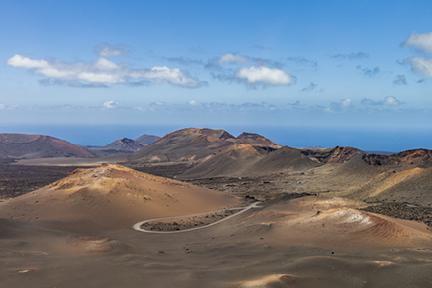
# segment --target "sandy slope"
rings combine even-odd
[[[40,189],[2,203],[0,207],[0,217],[17,220],[34,221],[38,222],[43,221],[79,223],[83,226],[90,226],[94,225],[112,228],[129,227],[137,221],[151,217],[159,217],[197,213],[238,204],[237,199],[222,192],[213,191],[177,181],[138,172],[122,166],[110,164],[90,169],[77,170],[72,175]]]
[[[261,233],[272,245],[283,246],[290,246],[298,244],[342,249],[342,247],[349,249],[353,247],[362,247],[366,249],[377,247],[432,247],[432,234],[424,224],[402,220],[358,210],[365,205],[361,202],[342,198],[314,197],[306,197],[293,200],[287,203],[279,202],[255,213],[247,219],[247,224],[240,230],[244,233]]]

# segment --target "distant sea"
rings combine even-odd
[[[424,129],[417,128],[391,129],[341,128],[333,128],[327,127],[323,128],[313,127],[279,127],[233,126],[231,127],[209,127],[212,128],[222,128],[235,135],[245,131],[258,133],[263,135],[277,143],[294,147],[317,147],[352,146],[368,151],[385,152],[395,152],[408,149],[419,148],[427,148],[432,149],[432,128]],[[126,137],[131,138],[135,138],[143,134],[149,134],[161,136],[176,129],[185,128],[178,126],[127,126],[123,125],[99,126],[73,126],[69,125],[61,126],[42,126],[20,125],[0,126],[0,132],[3,133],[9,132],[43,134],[60,138],[76,144],[85,145],[104,145],[120,138]]]

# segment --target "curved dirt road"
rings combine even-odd
[[[190,228],[182,230],[174,231],[157,231],[147,230],[143,228],[142,227],[143,224],[154,221],[161,220],[169,218],[173,218],[175,217],[170,217],[156,218],[145,220],[137,223],[133,225],[133,229],[140,232],[160,234],[169,234],[178,233],[189,232],[201,229],[207,228],[220,223],[224,221],[228,220],[245,212],[251,209],[256,208],[261,208],[261,207],[257,205],[261,203],[262,202],[255,202],[250,205],[245,207],[242,207],[230,208],[230,210],[240,210],[240,211],[216,221],[209,224],[197,227]],[[178,216],[181,217],[187,217],[187,215],[183,216]]]

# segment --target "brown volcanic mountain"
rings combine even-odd
[[[190,178],[200,178],[222,176],[241,176],[264,175],[289,170],[293,170],[300,171],[321,165],[304,155],[297,149],[288,147],[284,147],[274,150],[268,150],[267,146],[263,147],[249,144],[237,144],[218,154],[212,156],[196,165],[181,175],[181,177]]]
[[[153,144],[145,147],[131,157],[130,162],[134,165],[146,163],[188,162],[193,164],[192,168],[187,169],[181,177],[194,178],[221,176],[239,176],[268,174],[284,170],[303,170],[328,163],[344,163],[359,155],[363,155],[363,151],[350,147],[338,147],[327,149],[299,149],[281,146],[258,134],[245,132],[236,137],[223,130],[190,128],[175,131],[165,136]]]
[[[266,146],[274,148],[279,148],[282,146],[272,142],[272,141],[261,135],[254,133],[243,132],[238,136],[237,137],[237,142],[246,144],[259,145]]]
[[[136,142],[143,145],[147,145],[152,144],[159,140],[162,137],[151,135],[147,135],[145,134],[135,139],[135,143]]]
[[[310,158],[306,156],[299,150],[294,148],[288,147],[283,147],[270,153],[255,163],[254,167],[250,167],[250,171],[260,171],[260,174],[276,172],[286,170],[295,170],[299,171],[308,169],[319,166],[320,164]]]
[[[236,137],[223,130],[189,128],[173,132],[165,136],[153,144],[143,148],[137,153],[130,157],[130,162],[134,165],[138,166],[143,163],[184,162],[193,163],[192,167],[184,172],[181,176],[189,178],[194,177],[206,177],[234,175],[238,176],[252,174],[259,174],[278,171],[282,169],[287,169],[294,166],[295,161],[297,166],[310,167],[309,163],[314,162],[300,153],[298,149],[288,148],[298,152],[293,154],[293,159],[285,159],[287,163],[281,164],[280,158],[278,163],[274,162],[275,167],[272,167],[272,157],[265,161],[265,157],[274,153],[283,146],[281,146],[260,135],[252,133],[243,133]],[[300,164],[303,160],[305,164]]]
[[[123,138],[118,140],[117,140],[105,146],[101,147],[101,149],[106,150],[112,150],[122,152],[135,152],[141,149],[144,145],[139,143],[136,141],[132,139],[127,138]]]
[[[53,137],[40,135],[16,134],[0,134],[0,158],[34,158],[57,157],[93,157],[94,155],[88,150],[82,147]]]
[[[322,163],[343,163],[352,159],[357,155],[362,155],[365,153],[360,150],[356,148],[350,147],[337,146],[333,148],[317,149],[303,149],[302,152],[305,155]]]
[[[367,164],[374,166],[390,165],[405,166],[432,166],[432,150],[424,149],[413,149],[391,154],[383,154],[367,153],[356,148],[350,147],[337,146],[333,148],[317,149],[302,149],[302,153],[312,159],[314,159],[322,163],[344,163],[357,158],[360,156]]]
[[[368,163],[372,165],[384,165],[415,166],[432,166],[432,150],[424,149],[412,149],[389,155],[369,154],[363,156],[364,160]]]
[[[171,171],[169,175],[187,179],[225,176],[229,177],[269,175],[273,173],[303,171],[315,168],[318,176],[322,171],[323,177],[320,181],[329,187],[337,187],[339,182],[345,184],[336,190],[343,191],[344,195],[354,195],[353,197],[367,198],[374,197],[376,189],[395,192],[393,199],[402,199],[406,193],[406,188],[412,177],[400,178],[394,188],[387,188],[384,175],[390,175],[393,170],[401,171],[414,167],[430,167],[432,163],[431,159],[432,151],[424,149],[410,150],[388,155],[369,154],[354,147],[337,146],[333,148],[315,149],[300,149],[285,147],[275,144],[266,138],[255,133],[243,133],[236,137],[223,130],[202,129],[190,128],[172,132],[153,144],[145,147],[131,157],[130,161],[133,166],[152,165],[151,169],[143,169],[150,172],[157,167],[166,172],[170,164],[187,163],[184,168],[180,167],[175,171]],[[425,184],[415,186],[426,188],[430,186],[429,182],[421,180]],[[379,193],[388,198],[389,193]],[[419,178],[417,179],[427,179],[427,175]],[[419,189],[417,195],[424,195]],[[372,186],[369,181],[374,181]]]
[[[133,162],[163,162],[186,161],[197,161],[217,153],[236,142],[236,138],[224,130],[220,130],[192,128],[187,128],[170,133],[163,137],[153,144],[147,146],[140,150],[132,159]]]
[[[136,152],[140,150],[145,146],[153,143],[160,139],[160,137],[151,135],[143,135],[134,140],[129,138],[125,138],[119,139],[107,145],[103,146],[93,146],[89,147],[90,151],[100,157],[116,155],[117,154],[132,153]]]
[[[261,147],[248,144],[233,144],[216,154],[212,154],[181,175],[184,178],[199,178],[221,176],[241,176],[250,174],[250,170],[256,162],[263,158],[269,152]]]

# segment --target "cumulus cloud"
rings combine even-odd
[[[405,46],[409,46],[421,50],[425,52],[432,52],[432,31],[428,33],[418,34],[414,33],[410,35],[408,39],[404,42]]]
[[[369,54],[368,54],[364,52],[354,52],[350,53],[340,53],[331,55],[330,57],[334,59],[343,60],[357,60],[362,59],[369,58]]]
[[[374,67],[366,67],[359,65],[355,67],[357,68],[356,69],[362,72],[363,74],[364,75],[368,77],[373,77],[379,74],[380,72],[380,68],[378,66]]]
[[[119,65],[106,58],[100,57],[95,63],[74,63],[70,64],[42,59],[35,59],[17,54],[8,59],[7,64],[12,67],[24,69],[32,71],[37,74],[45,77],[44,82],[54,84],[68,84],[72,86],[109,86],[119,84],[131,84],[135,85],[151,83],[165,83],[182,87],[197,88],[205,83],[189,76],[188,74],[177,68],[172,68],[165,66],[157,66],[146,69],[131,69],[125,66]]]
[[[112,100],[108,100],[110,101],[105,101],[102,106],[104,107],[102,108],[109,109],[113,109],[117,107],[118,105],[118,103]]]
[[[290,74],[283,69],[284,63],[276,60],[231,53],[226,53],[219,57],[210,59],[204,67],[209,70],[212,77],[220,81],[231,82],[236,82],[245,84],[251,87],[263,87],[285,85],[289,85],[295,83],[295,77]]]
[[[249,61],[248,57],[240,55],[228,53],[223,55],[219,58],[219,64],[240,63],[245,63]]]
[[[346,99],[342,99],[339,103],[339,105],[343,108],[347,108],[351,106],[352,104],[352,100],[348,98],[344,98]]]
[[[45,60],[37,60],[22,56],[18,54],[16,54],[7,60],[8,65],[15,67],[31,69],[44,69],[49,67],[49,63]]]
[[[396,75],[395,79],[393,80],[393,84],[398,85],[407,85],[407,80],[405,76],[406,75],[399,74],[401,75]]]
[[[195,100],[191,100],[187,103],[189,103],[189,105],[193,106],[197,106],[200,104]]]
[[[344,98],[337,102],[334,102],[330,103],[330,106],[325,108],[324,110],[330,112],[336,112],[343,111],[349,109],[353,106],[353,101],[349,98]]]
[[[126,49],[125,49],[121,47],[117,47],[110,45],[104,45],[100,47],[99,46],[98,53],[100,57],[107,57],[120,56],[126,54]]]
[[[375,100],[368,98],[366,98],[362,99],[361,104],[367,106],[379,106],[396,107],[401,105],[403,103],[395,97],[393,96],[388,96],[381,100]]]
[[[207,64],[205,68],[210,68],[215,69],[213,68],[222,69],[225,65],[238,66],[264,66],[281,67],[285,65],[280,61],[264,58],[245,55],[231,53],[227,53],[217,58],[210,59]]]
[[[290,74],[283,70],[276,68],[272,68],[264,66],[252,66],[250,67],[242,68],[237,71],[235,75],[236,78],[247,83],[251,85],[261,85],[265,86],[272,85],[289,85],[294,83],[294,78]]]
[[[164,66],[156,66],[146,70],[137,70],[129,72],[129,77],[134,80],[135,83],[151,81],[152,82],[167,83],[179,86],[193,88],[204,84],[192,78],[191,78],[179,69],[177,68],[171,68]]]
[[[384,104],[388,106],[398,106],[402,104],[396,97],[392,96],[386,96],[384,100]]]
[[[414,57],[409,60],[409,63],[413,71],[421,74],[428,77],[432,77],[432,59],[427,59],[418,57]]]

